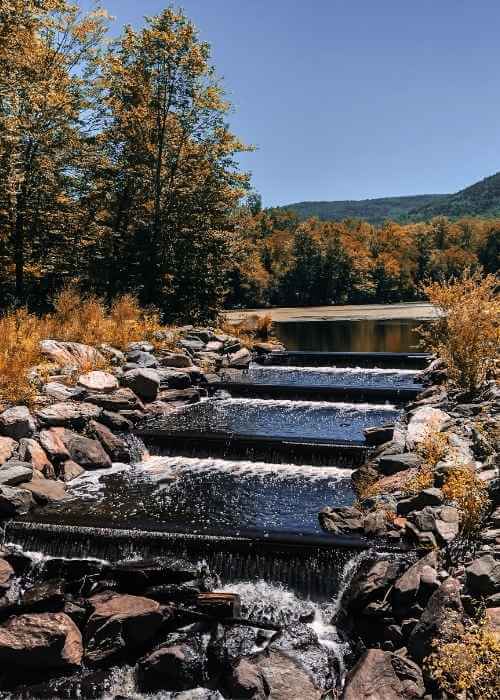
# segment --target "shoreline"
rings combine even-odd
[[[281,307],[261,309],[250,309],[232,310],[225,312],[225,317],[229,323],[237,324],[253,316],[271,316],[272,322],[341,321],[352,321],[371,320],[375,321],[390,320],[431,320],[437,317],[437,312],[433,304],[422,302],[403,302],[394,304],[370,304],[304,307]]]

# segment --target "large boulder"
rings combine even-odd
[[[404,615],[404,613],[416,603],[422,605],[426,605],[429,597],[438,586],[437,575],[437,551],[433,551],[420,559],[407,570],[403,574],[394,584],[392,596],[393,604],[394,609]]]
[[[0,415],[0,433],[8,437],[18,440],[24,437],[31,437],[34,433],[36,429],[36,422],[34,418],[27,407],[23,406],[16,406],[3,411]]]
[[[84,402],[79,403],[65,402],[60,402],[38,410],[36,414],[41,423],[47,426],[67,427],[71,427],[75,429],[83,429],[90,420],[98,418],[101,412],[100,408],[93,404]]]
[[[334,508],[324,507],[318,515],[320,525],[322,529],[333,534],[354,534],[363,532],[364,514],[361,510],[353,506]]]
[[[162,689],[173,691],[188,690],[194,688],[207,679],[206,658],[201,639],[195,635],[172,634],[167,642],[142,659],[139,663],[139,679],[141,687],[147,690]]]
[[[81,343],[57,341],[53,340],[43,340],[40,345],[41,352],[47,359],[61,366],[65,366],[81,368],[87,368],[93,366],[105,366],[105,359],[99,351],[92,347]]]
[[[410,654],[417,663],[421,663],[423,659],[431,653],[434,641],[447,642],[456,637],[457,633],[463,632],[463,607],[460,595],[460,582],[451,577],[444,581],[440,587],[431,596],[423,613],[411,633],[407,644]]]
[[[158,361],[155,356],[148,352],[144,351],[140,349],[135,349],[127,352],[126,355],[128,362],[142,368],[150,368],[155,369],[158,365]]]
[[[82,467],[72,460],[66,460],[61,464],[60,469],[59,476],[62,481],[67,482],[71,481],[78,477],[82,475],[86,471]]]
[[[36,440],[29,438],[24,438],[20,441],[19,450],[19,457],[21,461],[27,462],[31,463],[32,467],[42,473],[47,477],[50,478],[54,477],[54,471],[53,466],[45,451]]]
[[[153,401],[156,399],[160,385],[160,376],[157,370],[145,368],[137,368],[124,373],[120,380],[123,386],[132,390],[137,396],[146,401]]]
[[[135,648],[140,647],[157,633],[164,619],[165,611],[158,602],[142,597],[127,595],[122,595],[109,591],[95,595],[88,600],[93,610],[88,620],[85,632],[87,643],[86,660],[93,664],[100,664]]]
[[[361,564],[344,596],[344,605],[348,611],[360,611],[369,603],[376,600],[382,600],[390,586],[398,579],[404,567],[404,562],[387,559],[381,559],[377,561],[367,560]]]
[[[431,433],[440,431],[443,426],[449,421],[449,415],[441,410],[428,406],[423,406],[415,411],[410,419],[407,430],[406,439],[407,445],[409,449],[413,449],[420,443],[428,437]]]
[[[476,596],[486,596],[500,591],[500,561],[497,561],[491,554],[486,554],[472,562],[466,569],[466,575],[467,585],[472,594]]]
[[[90,421],[88,429],[90,434],[94,436],[101,444],[110,457],[115,462],[122,462],[126,463],[130,462],[130,454],[127,445],[124,440],[113,434],[109,428],[96,421]]]
[[[57,462],[69,460],[70,455],[62,440],[60,428],[50,428],[49,429],[41,430],[39,434],[39,440],[43,448],[52,459]]]
[[[19,604],[23,612],[35,613],[58,612],[63,610],[65,602],[65,585],[63,581],[59,580],[51,580],[34,585],[29,588],[23,593]]]
[[[186,355],[182,353],[166,352],[162,352],[159,357],[159,363],[161,367],[168,367],[183,368],[191,366],[191,359]]]
[[[14,516],[27,514],[33,504],[33,497],[29,490],[7,486],[0,486],[0,518],[14,517]]]
[[[412,698],[420,698],[424,696],[425,688],[420,668],[409,659],[377,649],[369,649],[363,655],[347,677],[341,700],[404,700]]]
[[[266,700],[270,693],[269,685],[265,676],[261,669],[247,659],[242,658],[233,666],[225,681],[225,685],[232,698],[239,698],[253,700]]]
[[[32,493],[34,501],[40,505],[46,505],[50,503],[61,501],[66,498],[66,489],[64,484],[62,481],[58,481],[46,479],[37,479],[21,484],[21,488],[29,491]]]
[[[160,388],[176,389],[180,390],[189,388],[192,383],[191,377],[187,371],[172,369],[162,369],[158,371],[160,378]]]
[[[44,614],[28,614],[10,618],[7,622],[0,626],[0,664],[3,670],[13,667],[18,669],[29,670],[64,669],[80,665],[83,653],[82,637],[78,628],[70,618],[63,613],[46,613]]]
[[[57,401],[61,402],[73,400],[77,400],[82,397],[84,393],[84,389],[79,387],[71,387],[57,381],[51,381],[44,385],[43,390],[45,395]]]
[[[100,443],[96,440],[86,437],[65,429],[59,429],[59,435],[62,441],[69,453],[71,459],[85,469],[91,469],[108,468],[113,465],[110,458]]]
[[[310,700],[319,700],[324,694],[315,684],[311,676],[298,661],[289,657],[286,653],[274,650],[267,654],[259,655],[255,660],[256,666],[263,674],[271,690],[269,700],[291,700],[291,698],[298,698]]]
[[[109,393],[115,390],[119,387],[117,378],[108,372],[96,370],[81,375],[78,380],[78,384],[88,391]]]
[[[247,368],[252,360],[252,355],[250,351],[246,348],[242,348],[229,355],[227,364],[231,368]]]
[[[389,455],[384,455],[379,458],[378,463],[379,469],[384,475],[389,476],[408,469],[420,467],[423,461],[421,456],[416,453],[408,452],[408,453]]]
[[[0,437],[0,466],[10,459],[18,445],[17,441],[9,437]]]
[[[33,466],[28,463],[17,461],[9,461],[0,467],[0,486],[18,486],[18,485],[31,480],[33,475]]]
[[[100,407],[106,411],[114,412],[136,410],[142,410],[144,407],[141,401],[132,389],[124,387],[117,390],[109,394],[91,393],[86,395],[86,401]]]

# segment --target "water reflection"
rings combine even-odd
[[[387,320],[320,321],[280,322],[274,323],[274,333],[288,350],[355,352],[408,352],[420,350],[417,328],[426,322],[410,319],[391,319]]]

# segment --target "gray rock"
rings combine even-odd
[[[24,515],[28,513],[33,503],[32,493],[24,489],[10,487],[8,486],[0,486],[0,517],[12,517],[18,515]]]
[[[170,643],[164,644],[139,661],[139,679],[141,688],[148,690],[161,689],[176,691],[188,690],[194,688],[207,679],[207,663],[201,640],[195,635],[172,634]]]
[[[77,434],[68,430],[63,429],[60,432],[61,439],[67,449],[72,460],[85,469],[90,469],[107,468],[111,467],[112,463],[110,458],[103,448],[100,442]]]
[[[374,562],[370,561],[363,562],[354,576],[350,586],[346,592],[344,598],[344,603],[345,607],[348,612],[359,611],[363,610],[369,603],[383,599],[388,589],[400,576],[404,567],[404,562],[400,561],[392,561],[388,559],[382,559]]]
[[[99,422],[100,422],[112,430],[115,430],[121,432],[129,432],[133,426],[132,422],[127,419],[116,412],[104,410],[99,418]]]
[[[36,429],[36,422],[34,418],[27,407],[23,406],[15,406],[4,411],[0,415],[0,432],[6,436],[17,440],[24,437],[31,437],[34,433]]]
[[[40,343],[40,348],[43,355],[53,362],[64,367],[76,367],[103,366],[106,360],[99,351],[92,347],[81,343],[57,341],[53,340],[45,340]]]
[[[500,592],[500,561],[496,561],[492,555],[486,555],[473,561],[466,569],[466,579],[468,588],[474,596],[489,595]]]
[[[365,652],[352,671],[348,674],[341,700],[359,700],[363,699],[376,700],[403,700],[413,698],[423,698],[425,690],[421,669],[409,659],[378,649],[370,649]]]
[[[5,462],[11,458],[15,450],[18,446],[18,442],[13,439],[8,437],[0,437],[0,466]]]
[[[115,376],[108,372],[100,371],[91,371],[80,376],[78,380],[78,384],[88,391],[109,393],[117,389],[118,389],[118,381]]]
[[[420,492],[409,498],[399,501],[397,512],[401,515],[406,515],[412,511],[420,510],[426,506],[442,505],[444,498],[442,491],[434,486],[423,490]]]
[[[152,343],[145,341],[136,341],[128,344],[126,349],[127,353],[131,353],[135,351],[139,351],[147,353],[154,353],[154,346]]]
[[[431,596],[419,621],[415,626],[408,641],[408,649],[412,657],[417,663],[421,663],[424,658],[430,654],[434,640],[445,642],[449,641],[463,629],[463,608],[460,596],[460,582],[450,577],[444,581],[440,587]]]
[[[383,536],[387,531],[387,518],[385,512],[382,510],[376,510],[369,513],[365,516],[363,525],[365,534],[369,536]]]
[[[427,569],[431,569],[436,574],[435,579],[437,579],[436,567],[437,567],[437,553],[433,551],[420,559],[413,565],[395,582],[392,597],[394,608],[401,613],[405,613],[407,609],[416,603],[424,606],[433,591],[429,585],[431,581]],[[437,588],[437,580],[434,588]]]
[[[380,445],[384,444],[393,439],[394,431],[394,424],[389,424],[391,425],[386,425],[374,427],[370,427],[363,430],[366,442],[370,445]]]
[[[96,405],[107,411],[115,412],[141,410],[145,407],[135,393],[129,388],[124,387],[109,394],[98,394],[94,393],[86,395],[86,401]]]
[[[162,369],[158,371],[160,379],[160,384],[161,388],[178,389],[180,390],[189,388],[192,383],[189,373],[175,370],[176,369]]]
[[[69,387],[61,382],[51,381],[44,385],[43,390],[45,395],[57,401],[65,401],[76,400],[84,394],[84,390],[81,388]]]
[[[88,422],[93,419],[97,419],[101,413],[101,409],[92,403],[83,403],[60,402],[36,411],[37,418],[45,425],[57,427],[72,427],[76,429],[83,429]]]
[[[109,428],[96,421],[91,421],[88,428],[89,434],[93,436],[96,440],[100,442],[103,447],[113,461],[126,463],[130,462],[130,454],[127,445],[123,439],[113,434]]]
[[[243,658],[233,665],[225,683],[231,698],[248,698],[252,700],[265,700],[270,694],[270,688],[264,673],[254,664],[247,659]]]
[[[250,351],[246,348],[242,348],[229,355],[228,362],[228,366],[232,368],[246,368],[250,364],[252,357]]]
[[[33,476],[33,467],[31,464],[14,460],[11,460],[0,467],[0,486],[18,486],[18,485],[31,480]]]
[[[417,468],[421,466],[423,460],[422,460],[421,456],[416,453],[408,452],[409,453],[381,456],[378,461],[379,468],[382,473],[386,475],[391,475],[404,470],[415,467]]]
[[[153,369],[158,367],[158,360],[151,353],[138,350],[134,350],[126,353],[127,361],[133,363],[139,367]]]
[[[182,368],[191,366],[191,359],[186,355],[182,353],[165,352],[160,355],[158,359],[160,367],[167,367]]]
[[[364,513],[353,507],[346,507],[336,508],[324,507],[318,515],[320,525],[325,532],[330,532],[334,534],[351,534],[363,532],[364,526]]]
[[[200,340],[195,338],[191,339],[185,338],[179,342],[179,345],[189,351],[193,352],[202,351],[205,347],[205,343]]]
[[[126,372],[121,378],[121,382],[123,386],[131,390],[142,399],[146,401],[153,401],[156,399],[160,385],[160,375],[155,369],[139,368]]]
[[[430,432],[439,431],[449,419],[449,415],[441,410],[427,406],[416,409],[410,420],[408,426],[406,439],[408,447],[411,450],[429,435]]]

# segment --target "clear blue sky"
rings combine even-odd
[[[394,195],[453,192],[500,169],[500,0],[309,0],[308,4],[302,0],[184,0],[179,3],[213,47],[213,61],[235,106],[230,125],[239,136],[259,149],[241,159],[242,165],[253,173],[253,184],[267,206],[306,200],[356,199]],[[116,17],[113,34],[126,22],[140,27],[143,16],[157,13],[169,3],[161,0],[102,0],[104,6]],[[80,6],[89,7],[91,0],[80,0]]]

